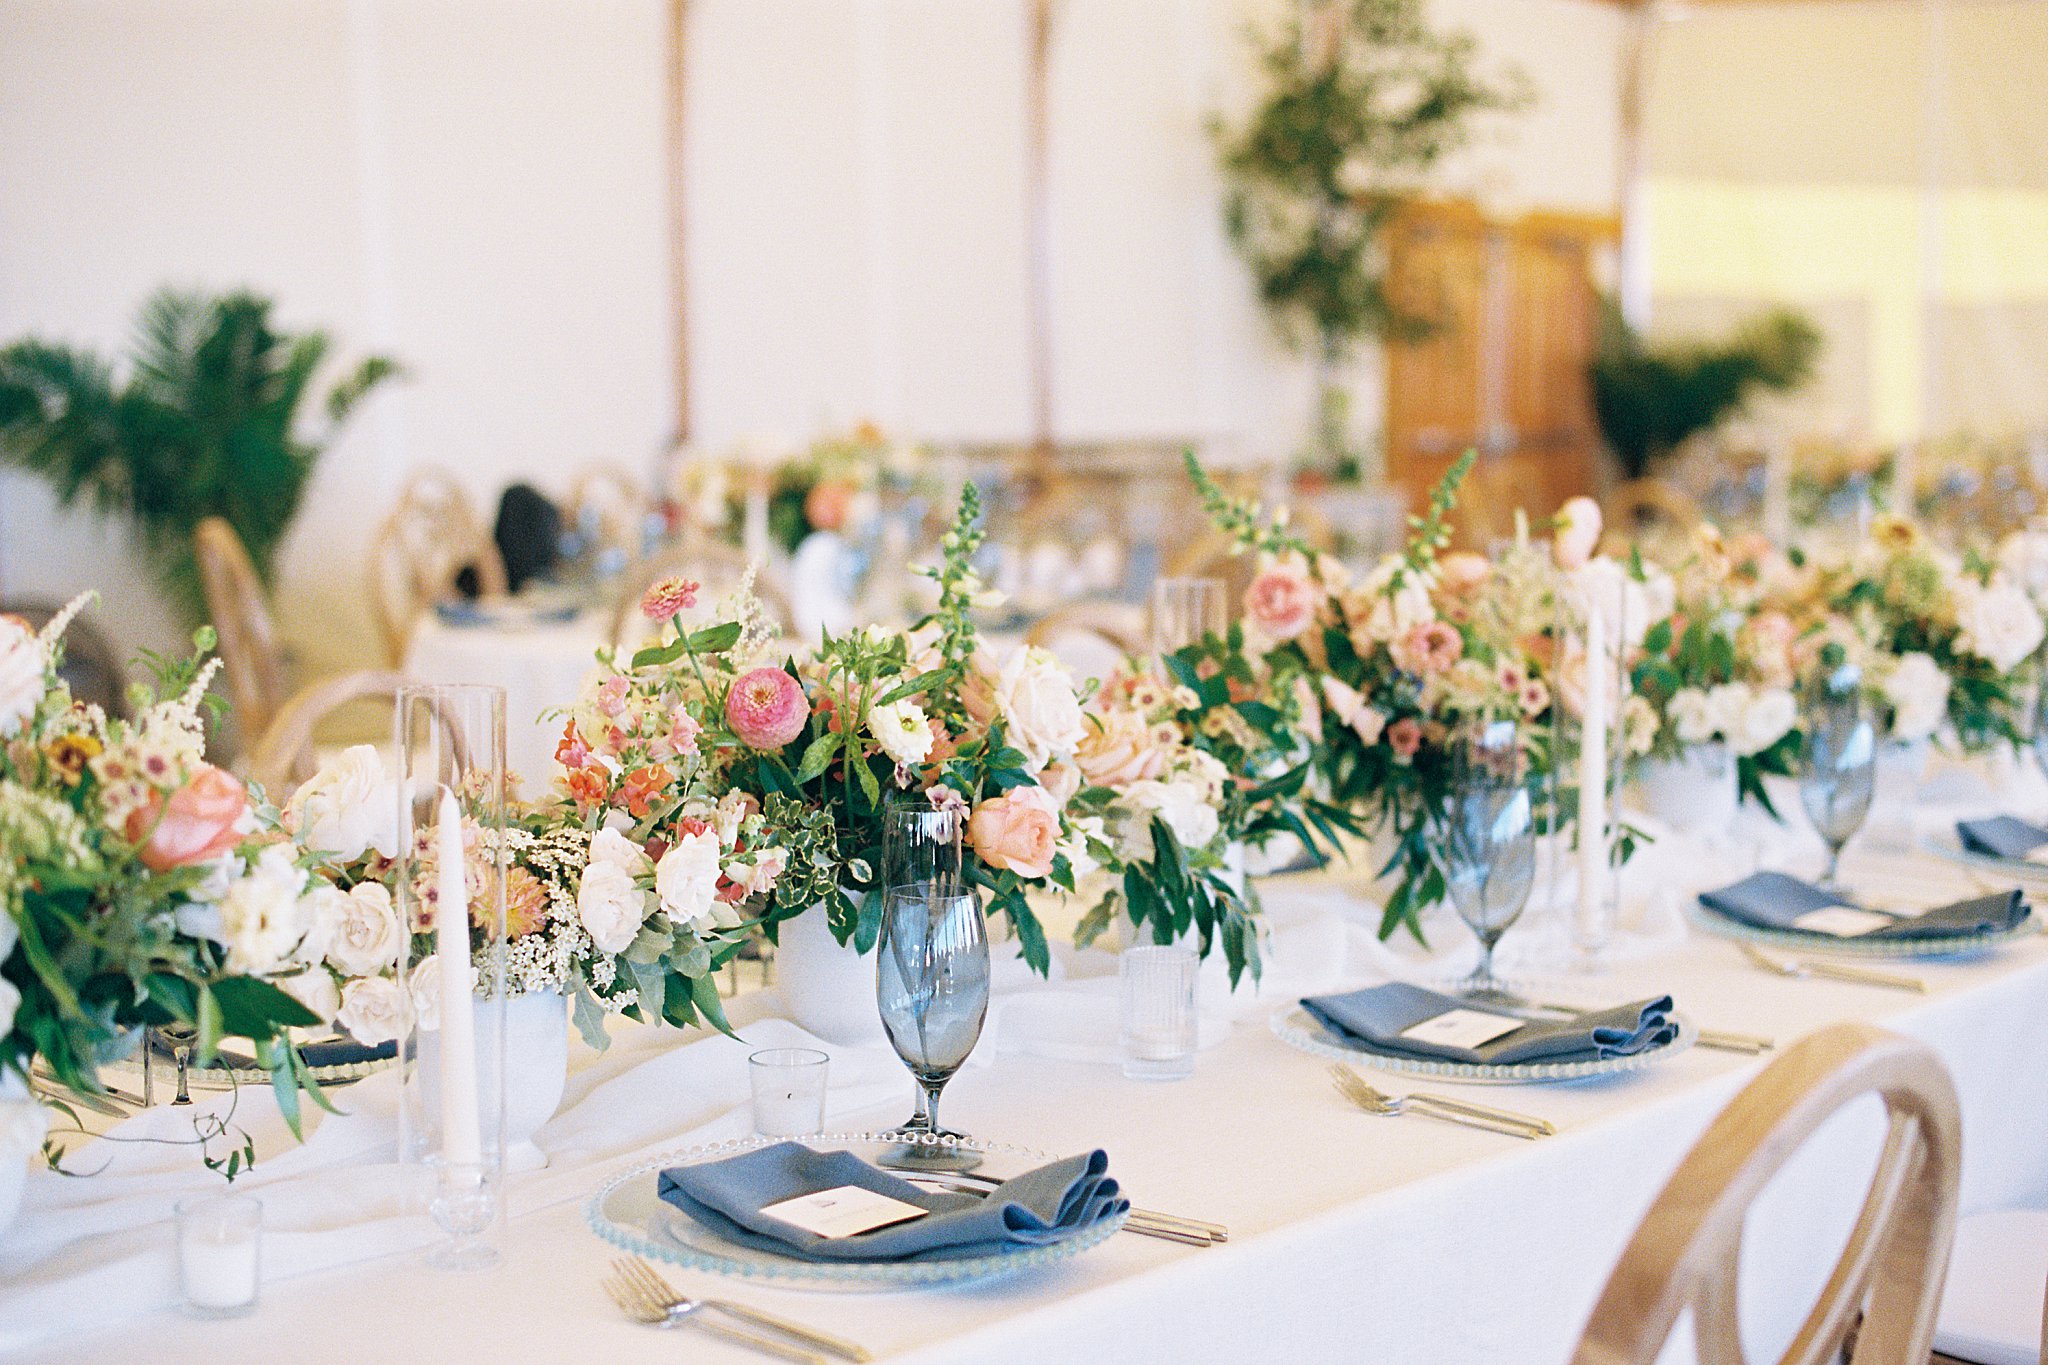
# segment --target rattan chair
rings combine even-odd
[[[320,722],[343,707],[370,700],[396,702],[398,690],[409,681],[396,672],[365,670],[340,675],[303,688],[279,709],[251,751],[247,766],[248,776],[262,785],[272,800],[281,804],[295,787],[312,776],[319,764],[313,734]]]
[[[218,647],[237,726],[245,738],[265,732],[289,695],[287,658],[279,640],[268,597],[239,535],[223,517],[207,517],[195,529],[195,550],[206,604],[218,638]]]
[[[1781,1359],[1783,1365],[1833,1365],[1855,1329],[1850,1365],[1926,1365],[1956,1220],[1961,1154],[1955,1087],[1937,1056],[1923,1044],[1864,1024],[1840,1024],[1809,1034],[1763,1071],[1716,1118],[1660,1193],[1611,1275],[1573,1357],[1574,1365],[1653,1365],[1683,1311],[1691,1309],[1700,1365],[1744,1365],[1735,1291],[1745,1218],[1756,1197],[1823,1123],[1853,1101],[1874,1094],[1882,1100],[1889,1125],[1870,1191],[1826,1286]]]
[[[663,578],[680,575],[701,583],[696,614],[704,615],[736,587],[752,565],[746,554],[734,547],[698,537],[643,559],[622,577],[613,606],[609,638],[623,648],[645,636],[647,625],[637,612],[646,589]],[[780,584],[757,566],[752,590],[768,616],[787,629],[793,620],[790,601]]]
[[[504,595],[507,576],[495,543],[462,488],[446,473],[430,470],[418,474],[407,486],[375,537],[371,573],[372,596],[390,663],[400,664],[417,618],[434,602],[455,594],[462,570],[472,569],[483,596]]]

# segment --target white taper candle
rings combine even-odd
[[[473,975],[471,965],[469,909],[466,888],[466,864],[459,807],[452,790],[442,789],[437,826],[438,852],[437,883],[439,891],[435,925],[436,955],[439,966],[442,1156],[449,1165],[476,1165],[481,1163]]]
[[[1607,646],[1604,614],[1596,601],[1588,604],[1584,641],[1585,650],[1581,748],[1579,765],[1578,858],[1579,880],[1577,908],[1578,937],[1582,947],[1600,947],[1606,938],[1605,908],[1609,840],[1607,798],[1608,742],[1611,710],[1608,671],[1612,664]]]

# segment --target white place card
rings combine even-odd
[[[1831,905],[1801,915],[1792,921],[1792,926],[1799,930],[1846,938],[1862,936],[1886,927],[1894,922],[1894,916],[1843,905]]]
[[[1456,1008],[1423,1021],[1403,1031],[1400,1036],[1406,1039],[1450,1047],[1472,1048],[1496,1039],[1523,1026],[1524,1020],[1470,1009]]]
[[[839,1239],[926,1216],[928,1210],[861,1187],[848,1185],[793,1198],[762,1207],[762,1213],[828,1239]]]

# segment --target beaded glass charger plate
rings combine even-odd
[[[1270,1017],[1271,1030],[1286,1044],[1311,1055],[1450,1083],[1503,1085],[1572,1081],[1639,1071],[1685,1051],[1697,1040],[1697,1028],[1682,1016],[1673,1016],[1679,1031],[1667,1044],[1634,1055],[1591,1061],[1506,1064],[1476,1064],[1391,1054],[1338,1038],[1298,1005],[1286,1006]]]
[[[388,1044],[378,1049],[367,1049],[347,1038],[322,1038],[305,1044],[308,1073],[323,1086],[350,1084],[393,1066],[396,1051]],[[189,1066],[187,1088],[197,1091],[227,1091],[243,1086],[266,1088],[272,1084],[272,1073],[255,1065],[246,1051],[225,1045],[212,1067]],[[159,1045],[156,1056],[155,1081],[169,1094],[176,1083],[176,1063],[169,1051]],[[127,1056],[101,1065],[105,1071],[139,1078],[142,1071],[142,1050],[139,1046]],[[323,1054],[347,1059],[321,1063],[324,1048],[331,1050]]]
[[[1980,852],[1966,847],[1953,829],[1926,835],[1922,841],[1923,847],[1937,857],[1994,875],[2039,883],[2048,879],[2048,863],[2025,858],[2012,858]]]
[[[1963,956],[1989,952],[2005,944],[2040,933],[2040,922],[2030,907],[2020,921],[2010,929],[1967,934],[1938,935],[1911,939],[1842,937],[1788,929],[1770,929],[1745,923],[1696,904],[1689,912],[1692,922],[1709,932],[1725,937],[1789,951],[1890,959],[1934,958]]]
[[[774,1281],[793,1289],[856,1292],[952,1284],[1010,1274],[1068,1259],[1105,1242],[1121,1228],[1124,1216],[1105,1219],[1059,1242],[949,1259],[814,1262],[741,1245],[696,1222],[658,1197],[658,1179],[662,1169],[716,1161],[790,1140],[776,1137],[749,1137],[675,1151],[640,1163],[605,1180],[586,1206],[587,1221],[598,1237],[628,1252],[712,1273]],[[857,1132],[830,1134],[801,1140],[813,1149],[849,1151],[917,1185],[958,1190],[945,1174],[972,1166],[977,1176],[1002,1179],[1026,1173],[1055,1159],[1050,1154],[1023,1147],[968,1138],[931,1144],[898,1134]],[[915,1167],[936,1148],[932,1176],[920,1176]]]

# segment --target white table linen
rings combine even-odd
[[[1635,1076],[1565,1087],[1511,1087],[1479,1097],[1554,1120],[1560,1136],[1530,1143],[1417,1118],[1375,1119],[1345,1106],[1318,1061],[1285,1048],[1266,1027],[1273,1010],[1303,990],[1457,969],[1470,939],[1447,918],[1432,922],[1435,955],[1375,944],[1365,926],[1373,913],[1335,874],[1268,882],[1275,961],[1262,997],[1237,1002],[1234,1024],[1185,1083],[1127,1082],[1109,1059],[1081,1061],[1108,1016],[1084,1002],[1109,958],[1075,953],[1045,1001],[1072,995],[1075,1014],[1001,1004],[990,1045],[947,1091],[947,1120],[967,1131],[1064,1153],[1100,1144],[1139,1203],[1231,1225],[1231,1243],[1205,1251],[1129,1236],[1045,1272],[931,1294],[805,1294],[678,1274],[692,1289],[724,1291],[861,1341],[888,1359],[953,1364],[1031,1360],[1213,1361],[1349,1359],[1421,1363],[1563,1361],[1634,1224],[1692,1141],[1764,1060],[1697,1049]],[[367,1346],[393,1360],[750,1359],[718,1343],[661,1336],[624,1322],[598,1289],[610,1249],[585,1229],[583,1203],[604,1173],[638,1157],[747,1130],[746,1051],[800,1040],[765,992],[739,1003],[744,1044],[630,1028],[602,1058],[579,1049],[563,1110],[538,1136],[550,1169],[513,1180],[504,1265],[482,1276],[429,1273],[409,1251],[431,1234],[389,1210],[374,1081],[342,1094],[349,1121],[328,1121],[304,1149],[278,1149],[274,1115],[263,1123],[269,1156],[249,1182],[267,1201],[265,1305],[251,1319],[199,1325],[156,1309],[170,1301],[169,1201],[209,1182],[187,1152],[129,1148],[96,1180],[33,1179],[24,1217],[0,1243],[0,1346],[30,1347],[26,1358],[74,1361],[147,1346],[164,1357],[358,1359]],[[1964,1105],[1966,1213],[2017,1203],[2048,1187],[2048,939],[2032,938],[1985,959],[1913,964],[1930,995],[1762,976],[1730,945],[1675,922],[1578,988],[1611,999],[1669,991],[1698,1023],[1792,1040],[1837,1019],[1869,1019],[1929,1042],[1951,1067]],[[1753,1355],[1769,1358],[1805,1310],[1851,1219],[1878,1148],[1874,1103],[1833,1123],[1770,1191],[1752,1224],[1743,1288]],[[909,1086],[888,1053],[834,1048],[829,1122],[874,1127],[902,1119]],[[1669,840],[1652,856],[1681,880],[1730,872]],[[1892,856],[1883,875],[1966,878],[1932,859]]]

